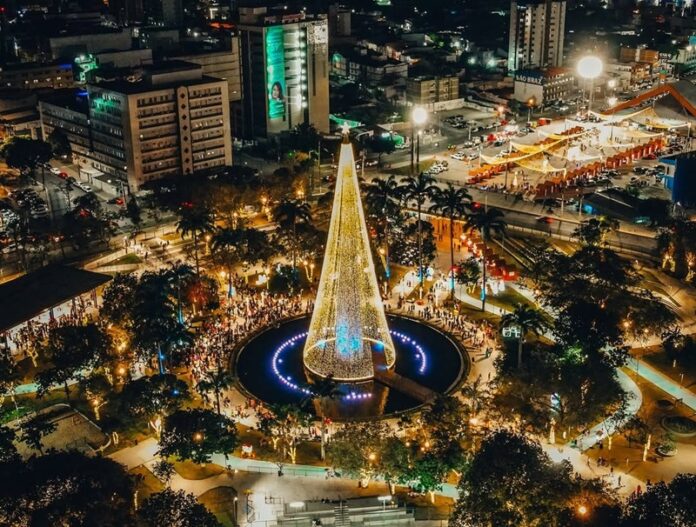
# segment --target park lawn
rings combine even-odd
[[[211,463],[209,463],[202,465],[189,461],[180,461],[173,459],[168,460],[172,462],[177,473],[185,479],[192,480],[200,480],[219,475],[224,472],[224,469],[218,465]]]
[[[162,482],[151,473],[145,466],[141,465],[141,466],[136,467],[129,471],[130,474],[136,476],[139,503],[141,503],[151,495],[164,490],[164,486]]]
[[[231,527],[235,526],[234,515],[234,501],[237,495],[236,491],[231,487],[222,486],[214,488],[200,495],[197,499],[202,504],[211,512],[215,515],[219,522],[225,527]]]

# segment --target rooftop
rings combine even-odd
[[[110,276],[63,265],[52,264],[21,276],[11,281],[0,284],[0,332],[6,331],[39,315],[50,308],[55,307],[81,294],[87,293],[111,280]]]

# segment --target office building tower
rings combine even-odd
[[[63,129],[71,142],[78,163],[107,176],[124,182],[132,193],[138,190],[147,182],[169,176],[184,175],[208,171],[232,164],[232,154],[228,85],[225,80],[204,76],[199,65],[178,61],[170,61],[147,66],[142,74],[135,71],[126,77],[107,81],[96,80],[88,85],[86,90],[63,99],[41,101],[40,108],[43,131],[46,137],[56,127]]]
[[[508,65],[508,70],[512,72],[525,68],[561,67],[563,62],[566,4],[566,0],[512,0],[510,12],[510,23]]]
[[[303,123],[314,125],[320,132],[329,132],[329,96],[328,25],[325,15],[312,16],[301,13],[290,13],[284,10],[275,15],[265,7],[240,7],[240,40],[243,92],[242,108],[244,136],[248,138],[272,138]]]

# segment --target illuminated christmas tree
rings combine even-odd
[[[344,139],[341,147],[332,213],[325,253],[316,301],[304,350],[304,364],[309,371],[321,377],[333,376],[337,381],[358,381],[370,379],[374,376],[374,367],[392,367],[395,361],[394,347],[389,331],[373,262],[361,199],[352,146],[348,139],[348,130],[344,128]]]

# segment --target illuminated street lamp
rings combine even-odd
[[[599,57],[590,55],[581,58],[577,64],[577,73],[584,79],[590,81],[590,87],[588,99],[588,116],[591,110],[592,101],[594,86],[594,80],[600,76],[603,70],[603,63]]]
[[[530,97],[527,102],[528,110],[528,122],[532,122],[531,121],[532,110],[536,103],[536,101],[535,97]]]
[[[425,108],[418,106],[413,109],[411,116],[412,123],[411,132],[411,173],[414,173],[414,131],[418,128],[416,135],[415,166],[419,168],[420,140],[420,127],[428,120],[428,113]]]

